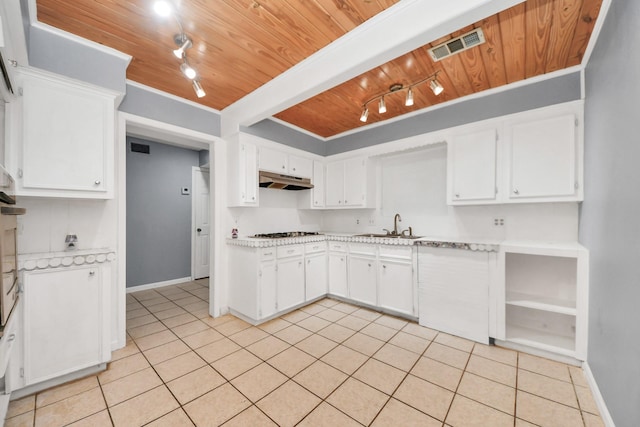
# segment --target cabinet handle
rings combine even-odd
[[[371,267],[371,263],[368,263],[368,267]]]
[[[518,189],[514,189],[513,192],[513,193],[517,195],[518,193],[519,195],[519,190]]]
[[[291,170],[296,171],[296,168],[295,167]]]
[[[94,276],[95,274],[95,270],[94,272],[93,270],[89,272],[89,276]]]
[[[302,266],[302,261],[299,261],[298,265],[299,267]]]
[[[342,202],[343,201],[339,200],[338,203],[341,204]]]
[[[341,258],[340,261],[343,262],[344,260],[344,258]]]
[[[294,252],[294,250],[292,249],[288,250],[287,253],[289,253],[289,254]]]
[[[252,200],[255,200],[255,196],[252,196]]]
[[[456,193],[455,196],[456,198],[460,198],[460,194],[458,193]]]
[[[311,260],[307,260],[307,264],[310,264]]]
[[[385,268],[386,270],[387,266],[383,264],[382,266],[384,270]]]
[[[265,256],[269,256],[273,254],[272,252],[270,252],[262,254]]]
[[[285,169],[285,166],[283,164],[282,169]]]
[[[100,185],[101,183],[101,181],[99,180],[95,180],[94,184],[96,185]]]
[[[7,340],[9,342],[14,341],[16,337],[15,333],[11,333],[13,334],[10,334]]]
[[[318,203],[318,201],[315,201],[314,204],[317,205]]]
[[[346,204],[349,202],[345,199],[344,203],[345,201],[345,205]]]

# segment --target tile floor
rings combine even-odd
[[[229,315],[214,319],[208,316],[208,286],[206,280],[127,295],[128,346],[115,352],[105,372],[11,402],[6,426],[190,426],[362,426],[479,426],[483,427],[574,426],[604,426],[581,369],[518,352],[475,343],[331,299],[325,299],[257,327]]]

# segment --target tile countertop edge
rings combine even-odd
[[[28,271],[53,268],[75,266],[108,262],[113,262],[116,258],[115,250],[110,248],[97,248],[93,249],[87,249],[68,251],[22,254],[18,254],[18,269]]]

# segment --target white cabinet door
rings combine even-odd
[[[109,293],[110,275],[110,266],[102,265],[97,267],[66,268],[62,269],[25,272],[24,277],[24,329],[24,348],[25,352],[24,369],[26,385],[33,384],[106,362],[110,357],[110,317],[109,313],[110,297]]]
[[[240,146],[239,169],[240,190],[241,192],[240,198],[243,205],[254,206],[258,206],[258,182],[257,159],[257,149],[255,145],[243,143]]]
[[[282,311],[299,304],[303,303],[305,299],[305,278],[303,261],[302,257],[293,257],[285,259],[278,260],[277,269],[277,310]]]
[[[327,294],[327,257],[326,253],[318,253],[320,254],[308,255],[306,258],[305,274],[306,296],[307,301],[314,299]]]
[[[459,202],[491,202],[496,200],[497,186],[496,176],[497,170],[497,147],[496,130],[492,128],[461,135],[454,136],[448,145],[448,168],[449,192],[448,199],[450,204],[465,204]]]
[[[375,306],[377,303],[376,262],[374,258],[362,257],[351,255],[349,259],[349,297],[354,300]]]
[[[344,164],[343,160],[338,162],[334,162],[327,164],[326,169],[326,199],[325,199],[327,207],[342,207],[344,204]]]
[[[312,208],[323,208],[325,205],[325,175],[324,171],[325,169],[324,165],[320,162],[315,161],[313,164],[313,174],[312,183],[315,187],[311,190],[312,194]]]
[[[367,176],[366,171],[366,159],[362,158],[346,159],[344,165],[344,206],[360,206],[365,204],[366,200],[366,188],[367,184],[366,180]]]
[[[380,307],[411,316],[415,316],[414,307],[414,295],[413,268],[411,262],[404,262],[396,260],[390,260],[380,259],[379,264],[379,287],[378,301]]]
[[[329,290],[330,294],[344,297],[348,297],[347,280],[347,269],[346,254],[342,253],[331,253],[329,256]]]
[[[261,147],[259,153],[258,166],[260,170],[268,171],[276,173],[286,174],[288,171],[288,158],[287,154],[279,151]]]
[[[309,159],[291,155],[288,155],[288,173],[293,176],[307,178],[312,178],[313,174],[313,161]]]
[[[523,122],[510,123],[504,127],[507,136],[509,159],[509,200],[532,198],[572,197],[576,195],[578,186],[576,170],[577,155],[576,118],[573,113]]]
[[[259,299],[259,318],[266,318],[275,314],[277,310],[276,308],[277,294],[277,288],[276,284],[277,280],[276,269],[276,263],[275,260],[260,262],[258,285]]]

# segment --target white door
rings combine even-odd
[[[192,236],[192,273],[194,279],[209,277],[209,261],[210,257],[209,253],[210,243],[210,214],[209,209],[210,203],[209,172],[200,168],[193,168],[192,175],[192,187],[193,191],[192,198],[192,223],[193,227]]]

